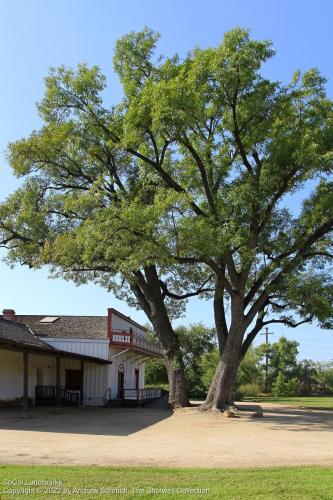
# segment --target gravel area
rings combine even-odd
[[[238,418],[227,418],[221,413],[201,413],[195,408],[187,408],[172,412],[164,409],[152,408],[66,408],[59,415],[54,408],[32,408],[30,419],[20,419],[19,409],[0,409],[0,463],[82,465],[196,467],[251,467],[305,465],[333,465],[333,411],[301,409],[266,403],[263,408],[264,418],[252,418],[252,411],[241,411]],[[246,410],[257,410],[249,405],[243,405]]]

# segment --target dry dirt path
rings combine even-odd
[[[18,410],[0,409],[0,463],[86,465],[196,467],[242,467],[308,465],[333,465],[333,412],[292,408],[281,405],[268,404],[263,406],[264,418],[253,419],[247,411],[238,419],[227,419],[221,414],[203,414],[192,408],[172,412],[154,408],[66,409],[60,414],[56,414],[54,409],[32,409],[32,419],[20,420]]]

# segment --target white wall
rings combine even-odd
[[[75,353],[82,354],[90,356],[97,357],[104,359],[108,359],[108,352],[109,340],[79,339],[72,339],[50,338],[44,338],[41,339],[57,349]]]
[[[112,361],[112,365],[100,365],[84,362],[84,405],[102,405],[104,396],[107,388],[111,387],[111,398],[117,398],[118,388],[118,370],[121,362],[124,366],[124,388],[135,388],[135,369],[139,368],[139,389],[144,388],[144,356],[132,351],[121,353],[124,349],[109,345],[107,340],[107,347],[109,351],[109,357]],[[12,400],[23,396],[23,353],[0,349],[0,401]],[[37,369],[42,369],[43,375],[43,385],[56,385],[56,359],[50,356],[29,354],[29,396],[34,402],[35,398],[35,387],[37,383]],[[65,386],[65,369],[80,369],[81,361],[61,358],[60,363],[60,385]],[[61,349],[72,347],[79,349],[79,343],[64,342]],[[81,342],[89,351],[90,356],[92,351],[90,343]],[[104,340],[100,347],[105,348]],[[120,355],[113,358],[116,353]]]
[[[145,356],[139,354],[133,351],[122,352],[126,349],[110,346],[110,358],[112,361],[112,365],[108,365],[107,387],[111,388],[111,398],[113,399],[117,398],[118,392],[118,373],[120,364],[123,364],[124,368],[124,387],[131,389],[135,388],[135,369],[139,368],[139,388],[144,389],[144,362]]]
[[[0,349],[0,401],[9,401],[17,398],[21,398],[23,394],[23,353]],[[51,385],[55,376],[55,359],[51,357],[34,355],[30,354],[29,357],[29,382],[28,389],[30,398],[35,399],[35,387],[37,383],[37,369],[40,368],[43,370],[43,385]]]
[[[89,363],[85,363],[84,380],[84,404],[89,406],[93,406],[95,405],[100,406],[104,404],[103,398],[105,394],[107,387],[107,370],[110,365],[97,365]]]
[[[145,330],[138,327],[134,325],[130,322],[116,315],[116,313],[112,312],[112,330],[122,330],[129,331],[131,327],[133,332],[139,335],[145,336]]]
[[[107,387],[106,383],[107,377],[107,366],[94,364],[85,362],[84,369],[84,404],[89,405],[103,405],[103,399]],[[109,340],[87,339],[76,339],[42,338],[46,342],[57,349],[61,350],[100,358],[104,359],[108,359],[108,354]],[[78,364],[75,366],[68,366],[69,360],[62,360],[62,363],[65,363],[64,368],[61,372],[64,378],[66,368],[75,368],[80,369],[80,361],[73,361]],[[61,383],[64,384],[64,379]]]
[[[85,362],[84,369],[84,404],[89,406],[94,405],[102,405],[107,386],[106,382],[107,378],[107,366],[94,364]],[[74,339],[44,338],[42,339],[52,346],[60,350],[96,357],[104,359],[108,359],[108,354],[109,340],[81,339]],[[79,360],[77,363],[77,369],[81,368]],[[66,365],[64,368],[72,368]],[[62,371],[64,377],[64,371]],[[65,360],[62,361],[64,364]]]
[[[23,394],[23,354],[21,353],[0,349],[0,401],[9,401],[17,398],[21,398]],[[84,367],[84,404],[91,405],[99,405],[103,404],[103,397],[106,389],[107,369],[107,365],[98,365],[85,362]],[[29,354],[29,396],[34,402],[35,398],[35,387],[37,384],[37,369],[42,369],[43,373],[43,385],[56,385],[56,361],[55,357],[47,356],[43,355]],[[63,359],[60,360],[60,382],[61,386],[65,386],[65,369],[80,369],[81,365],[80,360]]]

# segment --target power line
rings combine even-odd
[[[266,327],[265,330],[265,332],[260,335],[265,335],[266,354],[265,358],[265,393],[269,392],[268,391],[268,364],[269,360],[268,353],[268,344],[269,344],[268,340],[268,336],[274,334],[274,332],[270,332],[268,331],[268,327]]]

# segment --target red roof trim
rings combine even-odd
[[[111,309],[108,309],[108,315],[107,332],[107,336],[110,340],[112,337],[112,313]]]

